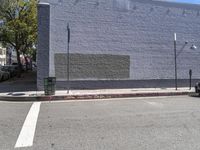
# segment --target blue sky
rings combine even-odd
[[[165,0],[167,1],[171,1],[178,2],[187,3],[196,4],[200,4],[200,0]]]

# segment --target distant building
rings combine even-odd
[[[193,70],[192,78],[195,83],[200,77],[200,5],[155,1],[157,0],[60,0],[56,1],[50,0],[41,0],[38,8],[38,30],[37,73],[37,85],[39,89],[43,89],[43,78],[54,75],[57,79],[57,88],[66,88],[69,86],[74,89],[101,88],[138,88],[150,87],[154,88],[167,87],[174,87],[175,70],[174,37],[174,33],[177,33],[177,64],[178,86],[188,86],[189,70]],[[67,24],[69,23],[71,31],[70,54],[70,66],[68,69],[67,39]],[[67,83],[68,71],[69,71],[70,84]],[[191,49],[192,43],[196,46]]]
[[[10,65],[14,63],[17,63],[17,55],[15,50],[12,46],[7,48],[8,49],[7,52],[7,64]]]
[[[2,65],[2,66],[6,64],[6,48],[4,48],[0,47],[0,65]]]

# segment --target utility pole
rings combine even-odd
[[[70,86],[70,53],[69,49],[70,43],[70,31],[69,22],[67,25],[68,38],[67,53],[67,85],[68,83],[67,90],[67,94],[69,94]]]

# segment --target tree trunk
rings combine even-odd
[[[29,64],[28,63],[27,57],[24,55],[24,57],[26,65],[26,70],[27,72],[29,68],[28,67]]]
[[[20,56],[19,50],[16,49],[17,56],[18,66],[18,73],[17,74],[19,75],[17,75],[20,79],[22,71],[22,66]]]

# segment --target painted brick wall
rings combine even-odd
[[[178,79],[187,79],[189,69],[193,69],[193,78],[199,79],[200,75],[200,32],[199,28],[200,24],[200,7],[196,5],[189,5],[161,2],[157,2],[149,0],[66,0],[43,0],[41,1],[50,3],[51,10],[50,33],[49,76],[55,76],[55,66],[54,55],[57,53],[67,53],[67,23],[69,23],[71,28],[71,36],[70,53],[86,54],[97,54],[126,55],[130,56],[130,72],[128,80],[174,79],[174,61],[173,38],[173,33],[177,32],[177,43],[178,59],[177,57],[178,75]],[[199,48],[196,50],[191,50],[190,47],[193,43]],[[185,41],[190,42],[185,46]],[[100,79],[94,78],[91,80],[98,80]],[[86,77],[81,80],[88,80]]]
[[[37,60],[37,87],[38,89],[42,89],[43,85],[43,79],[49,76],[49,56],[50,50],[49,52],[50,47],[49,42],[50,44],[50,30],[50,6],[49,4],[41,3],[42,4],[38,5],[38,43]]]

